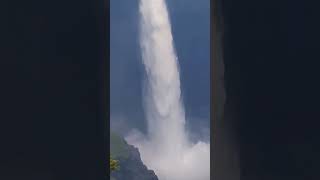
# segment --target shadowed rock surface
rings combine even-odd
[[[110,137],[110,141],[111,155],[113,158],[119,161],[119,169],[111,173],[111,180],[158,180],[158,179],[153,170],[149,170],[142,162],[138,148],[128,144],[123,138],[113,133],[111,133]]]

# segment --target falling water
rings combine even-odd
[[[141,157],[143,161],[149,168],[154,170],[160,180],[209,180],[210,175],[209,168],[210,161],[209,144],[202,142],[192,144],[188,139],[188,135],[185,129],[185,112],[181,95],[179,67],[178,60],[175,52],[169,17],[165,0],[140,0],[140,42],[142,53],[142,61],[145,68],[146,74],[144,98],[144,105],[148,126],[148,133],[147,137],[141,136],[138,137],[136,132],[132,134],[126,139],[132,144],[137,146],[141,153]]]

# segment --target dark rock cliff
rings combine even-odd
[[[149,170],[142,162],[138,148],[128,144],[123,138],[114,134],[111,134],[110,142],[111,152],[111,156],[115,159],[119,161],[120,166],[118,170],[112,172],[111,175],[111,180],[158,180],[158,179],[153,170]]]

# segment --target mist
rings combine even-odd
[[[145,114],[147,121],[147,134],[143,134],[137,130],[132,131],[126,138],[129,143],[138,147],[141,154],[142,160],[147,167],[155,171],[160,180],[210,180],[210,144],[206,142],[200,141],[195,142],[190,140],[190,135],[186,129],[186,121],[185,112],[180,85],[180,78],[178,58],[175,51],[170,22],[165,0],[140,0],[139,8],[140,16],[140,42],[142,57],[142,63],[145,69],[146,74],[144,83],[143,100]]]

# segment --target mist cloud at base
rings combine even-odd
[[[160,180],[210,180],[210,144],[203,142],[199,141],[196,143],[188,145],[180,149],[174,153],[166,154],[162,147],[161,149],[162,144],[155,144],[143,134],[137,130],[133,130],[126,138],[127,142],[136,146],[139,150],[141,154],[142,161],[146,164],[148,168],[153,169]],[[176,145],[172,144],[173,148]]]

